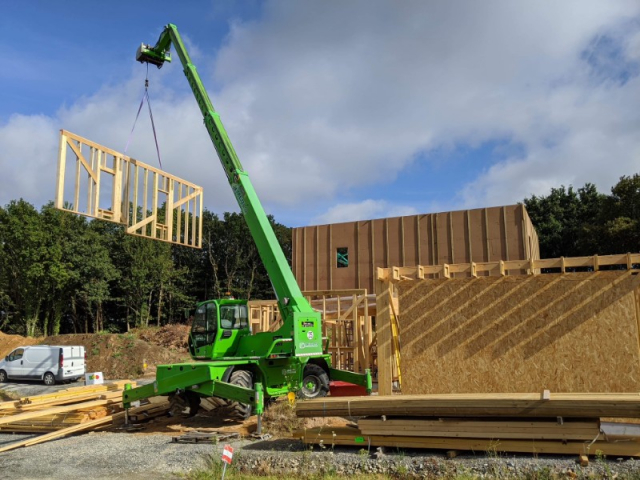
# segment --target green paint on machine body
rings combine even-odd
[[[205,126],[213,143],[233,192],[249,228],[274,289],[283,324],[277,331],[251,334],[246,301],[228,299],[210,300],[197,304],[189,342],[190,353],[195,362],[189,363],[158,366],[155,383],[127,390],[122,395],[126,407],[133,401],[153,396],[187,392],[203,397],[215,396],[252,405],[255,413],[262,413],[265,397],[275,397],[292,392],[305,392],[304,386],[311,387],[308,375],[310,365],[320,367],[330,379],[346,381],[363,386],[370,392],[372,385],[370,373],[360,374],[331,368],[331,358],[327,353],[328,341],[322,337],[322,319],[303,296],[248,176],[244,170],[220,119],[187,52],[175,25],[169,24],[165,28],[155,46],[141,45],[136,56],[137,61],[154,64],[159,68],[166,62],[171,61],[170,48],[173,44],[203,116]],[[231,375],[237,370],[250,371],[253,381],[253,389],[229,383]]]

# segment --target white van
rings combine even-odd
[[[85,350],[83,346],[56,346],[41,345],[21,347],[16,349],[0,361],[0,383],[5,382],[9,379],[41,380],[47,385],[53,385],[57,382],[74,381],[84,376],[85,372]]]

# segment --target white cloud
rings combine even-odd
[[[42,115],[26,116],[17,114],[10,117],[7,123],[0,127],[0,167],[2,174],[2,187],[0,191],[0,196],[3,205],[12,200],[23,198],[27,201],[32,202],[34,198],[46,200],[53,200],[55,185],[55,166],[50,168],[51,162],[55,162],[57,157],[57,133],[55,124],[51,118]]]
[[[315,225],[346,222],[382,218],[404,216],[414,215],[418,213],[413,207],[399,205],[395,205],[383,200],[378,200],[368,199],[360,202],[339,204],[332,207],[325,213],[315,218],[311,223]]]
[[[200,55],[199,72],[214,71],[213,78],[203,78],[241,159],[267,209],[293,209],[313,211],[356,187],[375,186],[377,200],[365,200],[332,208],[314,221],[342,221],[391,215],[395,204],[379,186],[393,182],[407,165],[431,150],[505,139],[519,146],[521,154],[485,167],[479,178],[459,190],[456,205],[463,208],[512,203],[532,193],[545,194],[551,186],[595,182],[604,191],[622,175],[638,171],[640,152],[640,114],[637,109],[640,87],[637,75],[622,83],[606,76],[583,55],[598,38],[612,38],[629,61],[638,60],[640,4],[635,0],[554,2],[460,1],[442,2],[362,0],[336,4],[267,0],[257,21],[235,23],[213,66]],[[57,129],[63,127],[118,150],[124,147],[141,92],[140,65],[124,81],[61,109],[55,117],[13,117],[0,128],[0,167],[10,173],[0,194],[0,204],[21,196],[36,204],[52,199]],[[178,65],[172,64],[152,75],[152,99],[165,170],[205,186],[205,205],[216,211],[237,209],[191,93],[171,88],[182,74]],[[147,120],[139,125],[129,154],[147,163],[155,163],[155,150]],[[202,45],[191,39],[201,52],[212,50],[212,45]]]

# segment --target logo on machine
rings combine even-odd
[[[316,343],[301,343],[300,346],[301,349],[312,348],[318,348],[318,344]]]
[[[312,331],[308,331],[307,333],[307,337],[309,340],[313,340],[314,336],[314,332]]]
[[[310,321],[304,321],[303,323],[302,321],[302,326],[305,327],[312,327],[314,326],[314,322]]]

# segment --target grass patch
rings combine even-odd
[[[263,416],[264,428],[266,432],[278,437],[290,437],[293,431],[303,427],[304,419],[296,417],[295,405],[291,405],[286,397],[286,395],[277,399],[270,405],[266,408]]]

